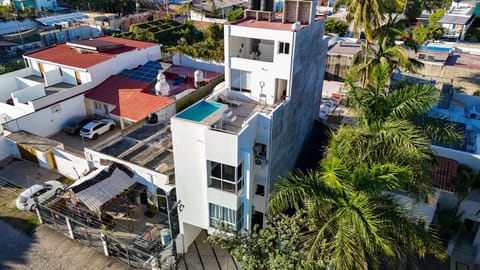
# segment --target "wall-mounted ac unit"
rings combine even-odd
[[[265,159],[259,158],[255,158],[255,164],[259,166],[265,166],[267,164],[267,160]]]

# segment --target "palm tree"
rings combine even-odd
[[[445,257],[441,243],[437,238],[422,226],[416,224],[406,216],[404,210],[390,193],[384,191],[395,190],[409,180],[411,172],[408,168],[398,166],[392,163],[360,164],[353,168],[344,164],[343,160],[331,156],[321,162],[321,168],[317,171],[310,171],[305,174],[298,171],[281,180],[276,184],[269,206],[272,213],[280,213],[288,209],[305,209],[310,222],[308,230],[304,235],[306,243],[302,251],[308,259],[321,261],[334,269],[379,269],[381,264],[385,264],[403,269],[414,261],[415,256],[423,257],[427,254],[432,254],[439,258]]]
[[[348,104],[354,108],[358,116],[358,129],[344,127],[331,136],[330,144],[327,152],[343,159],[354,167],[357,162],[373,163],[378,162],[391,162],[403,166],[408,166],[414,170],[409,185],[402,187],[418,198],[427,195],[431,192],[432,184],[430,173],[433,153],[430,144],[434,141],[441,144],[455,144],[460,141],[461,136],[455,125],[442,123],[432,120],[426,116],[428,110],[438,102],[438,91],[433,85],[407,82],[402,82],[386,87],[390,74],[387,65],[381,64],[374,68],[372,81],[364,88],[359,87],[353,82],[351,77],[347,77],[347,84],[350,90],[347,94]]]
[[[403,46],[395,44],[393,37],[383,34],[378,36],[378,39],[375,45],[362,44],[362,49],[355,57],[353,63],[357,68],[356,72],[358,72],[362,75],[364,86],[372,79],[374,68],[379,65],[384,65],[388,67],[388,71],[391,72],[395,69],[402,69],[409,72],[418,72],[416,71],[424,65],[415,59],[410,57],[407,50],[412,49],[410,50],[417,51],[418,45],[412,40],[407,40]],[[391,35],[398,32],[392,32]]]
[[[353,27],[354,31],[359,31],[363,30],[365,32],[365,36],[368,42],[373,42],[374,38],[374,31],[384,23],[386,19],[386,15],[395,11],[401,10],[404,6],[404,0],[351,0],[348,5],[349,11],[346,18],[349,23],[353,23]]]

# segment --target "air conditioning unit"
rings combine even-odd
[[[267,160],[266,159],[256,158],[255,160],[255,164],[259,166],[263,166],[262,167],[266,165],[267,164]]]

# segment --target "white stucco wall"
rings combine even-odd
[[[183,55],[179,54],[177,54],[172,57],[173,64],[192,68],[197,69],[205,70],[209,71],[222,73],[224,72],[224,68],[223,63],[218,63],[214,61],[207,61],[200,59],[195,59],[188,56]]]
[[[480,155],[462,151],[460,151],[449,148],[433,145],[432,144],[432,148],[434,151],[435,155],[436,155],[456,160],[459,164],[464,164],[468,166],[473,169],[476,173],[478,173],[480,169]]]
[[[207,126],[177,118],[171,118],[171,124],[172,138],[174,154],[175,173],[178,199],[182,201],[184,207],[183,211],[179,213],[180,229],[181,234],[185,233],[184,226],[185,223],[197,226],[204,229],[208,228],[208,220],[207,185],[206,137]]]
[[[4,136],[0,137],[0,160],[4,159],[11,155],[10,150],[8,143],[8,141]]]
[[[82,95],[77,96],[59,103],[43,109],[29,114],[15,120],[10,121],[4,124],[4,128],[5,128],[11,131],[16,131],[23,130],[35,134],[39,136],[48,137],[59,131],[73,118],[86,115],[86,112],[84,104],[84,96]]]
[[[90,169],[88,161],[82,156],[72,152],[62,149],[57,148],[53,150],[58,172],[72,179],[79,179],[79,177],[84,176]]]

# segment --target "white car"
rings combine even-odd
[[[63,184],[57,181],[51,180],[52,181],[47,181],[43,184],[36,184],[25,190],[17,197],[16,202],[16,207],[20,210],[35,210],[35,205],[34,198],[38,200],[38,203],[42,203],[56,195],[61,194],[64,190]]]
[[[93,120],[84,126],[80,131],[80,136],[88,138],[95,140],[96,139],[101,135],[105,133],[114,129],[116,124],[114,120],[108,118],[104,118],[104,119],[97,120]]]

